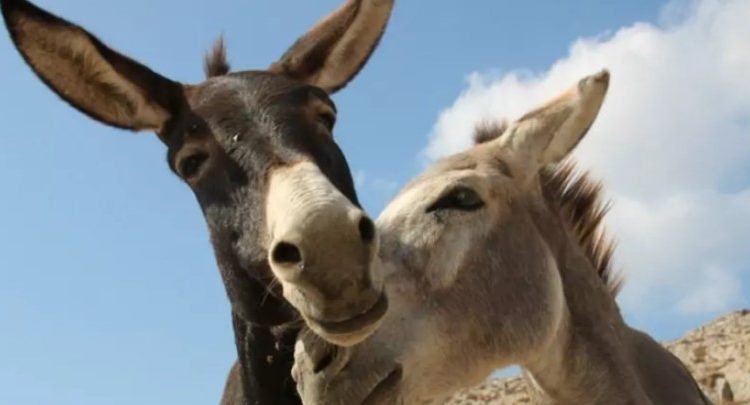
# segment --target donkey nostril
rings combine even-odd
[[[361,237],[364,242],[368,243],[372,241],[375,235],[375,227],[372,221],[368,217],[364,216],[360,220],[358,225],[359,231]]]
[[[279,242],[274,248],[272,252],[272,259],[274,262],[286,264],[295,264],[300,263],[302,259],[301,254],[299,250],[295,245],[285,242]]]

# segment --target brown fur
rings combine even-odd
[[[225,42],[222,35],[215,42],[211,50],[206,53],[204,60],[204,71],[207,78],[225,75],[230,72],[231,68],[227,58]]]

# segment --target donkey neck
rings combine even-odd
[[[622,318],[614,298],[598,275],[590,261],[567,232],[557,233],[557,238],[547,240],[557,257],[557,265],[564,289],[565,305],[563,318],[558,329],[546,346],[535,351],[535,355],[522,364],[536,389],[546,403],[565,404],[646,404],[651,403],[639,382],[634,354],[629,342],[629,331]]]
[[[273,327],[257,326],[241,319],[233,313],[233,323],[238,354],[239,373],[230,374],[229,379],[239,378],[241,382],[235,381],[227,384],[222,405],[299,405],[301,402],[296,392],[296,387],[290,377],[290,371],[294,361],[293,352],[297,335],[300,329],[298,325],[292,324]]]

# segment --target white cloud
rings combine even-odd
[[[357,190],[363,188],[367,179],[366,173],[362,170],[358,170],[354,173],[353,178],[354,184]]]
[[[682,312],[688,314],[723,311],[727,310],[727,304],[736,304],[740,302],[741,289],[739,285],[735,283],[734,277],[723,269],[719,268],[707,268],[697,278],[695,288],[685,297],[678,302],[678,309]]]
[[[702,1],[671,3],[665,10],[662,25],[637,23],[604,37],[578,39],[571,47],[569,54],[542,73],[516,71],[501,75],[470,74],[467,88],[451,106],[441,113],[423,155],[428,161],[469,147],[473,125],[482,119],[502,117],[514,118],[576,82],[581,77],[605,67],[613,73],[610,91],[598,120],[575,154],[582,166],[603,180],[614,205],[607,222],[619,242],[617,264],[624,269],[628,282],[620,300],[627,308],[644,310],[665,300],[681,313],[712,313],[742,304],[741,281],[748,282],[750,271],[750,50],[750,0]]]

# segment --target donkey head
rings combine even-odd
[[[13,41],[28,65],[50,89],[78,110],[100,122],[123,129],[154,131],[166,147],[169,167],[193,190],[206,219],[224,282],[235,313],[244,320],[259,325],[276,325],[296,318],[296,313],[280,298],[282,291],[269,282],[276,276],[283,287],[283,294],[317,332],[336,343],[347,344],[362,339],[385,312],[386,305],[380,281],[370,276],[371,262],[378,248],[373,222],[360,209],[347,163],[332,136],[337,111],[329,95],[343,87],[359,72],[379,42],[393,5],[393,0],[350,0],[306,33],[277,61],[266,70],[230,73],[221,44],[215,49],[206,66],[209,79],[197,85],[182,84],[159,75],[143,65],[111,49],[82,28],[49,13],[24,0],[2,0],[2,13]]]
[[[409,184],[384,210],[377,222],[381,238],[381,256],[387,270],[385,277],[391,308],[380,328],[360,345],[331,354],[313,338],[304,337],[297,346],[295,374],[304,403],[344,403],[351,404],[428,403],[444,399],[458,389],[479,383],[497,368],[525,362],[547,344],[564,318],[565,303],[558,265],[563,265],[560,252],[567,232],[543,196],[542,169],[565,158],[585,135],[598,113],[608,87],[608,72],[585,78],[559,98],[525,115],[513,124],[484,127],[478,133],[481,143],[467,151],[448,157]]]

